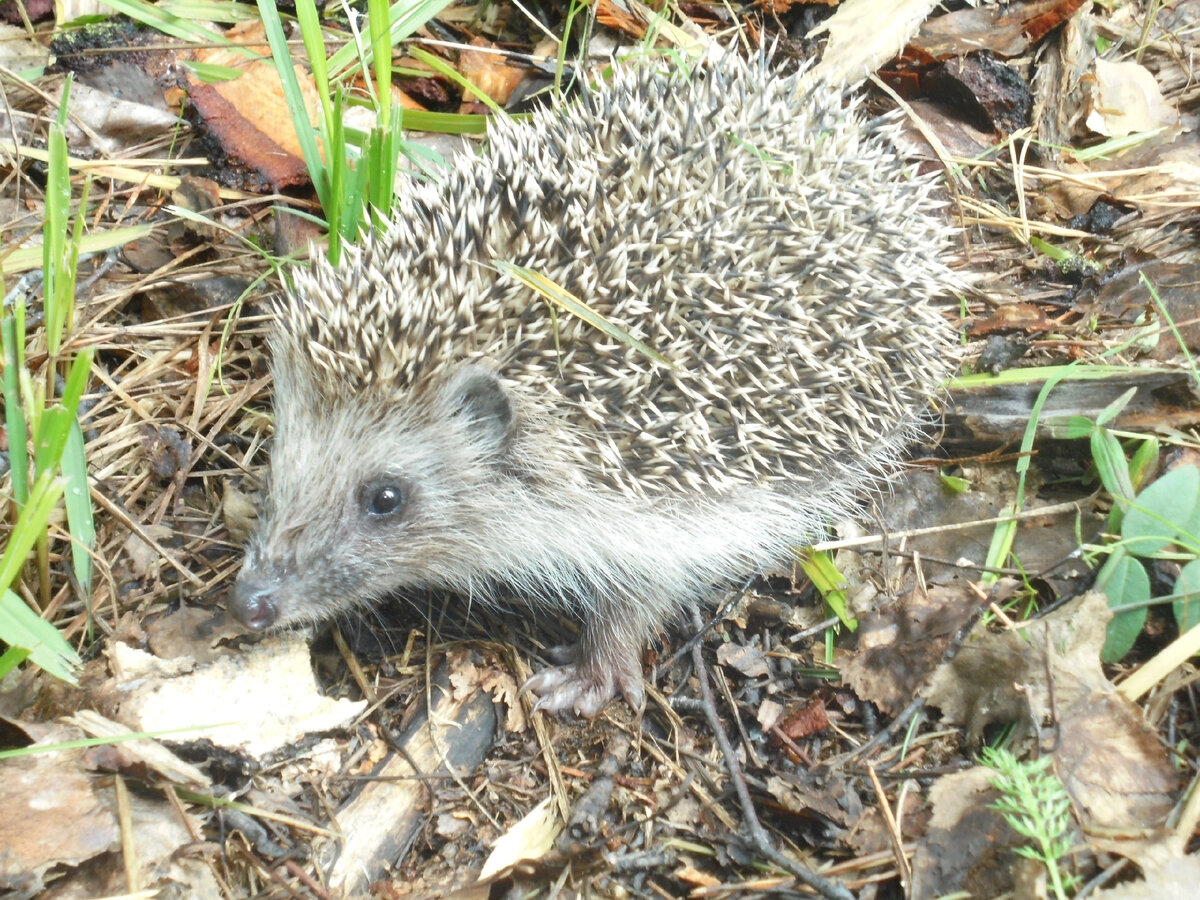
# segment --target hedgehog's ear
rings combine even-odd
[[[512,398],[495,371],[485,364],[466,364],[453,374],[445,386],[443,396],[451,415],[463,421],[470,433],[485,449],[500,454],[506,447],[514,429],[516,416]]]

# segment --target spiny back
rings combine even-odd
[[[506,384],[557,419],[561,453],[596,483],[638,496],[726,489],[739,485],[803,484],[843,466],[886,464],[917,423],[953,365],[952,333],[931,302],[946,299],[958,282],[944,263],[952,233],[926,178],[915,177],[897,156],[887,122],[864,120],[839,90],[778,75],[764,56],[746,63],[732,54],[689,72],[648,64],[623,66],[579,100],[520,122],[494,120],[482,155],[456,159],[441,183],[407,183],[390,232],[348,252],[339,267],[318,258],[310,272],[298,274],[273,342],[280,403],[288,380],[304,379],[307,393],[326,408],[385,408],[416,400],[449,366],[477,357],[494,360]],[[668,367],[558,309],[494,265],[504,260],[540,272],[671,361]]]

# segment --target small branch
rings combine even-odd
[[[692,646],[692,658],[701,693],[704,712],[720,747],[733,785],[743,812],[743,819],[753,847],[761,856],[815,890],[829,900],[854,900],[853,894],[840,884],[820,876],[775,849],[758,818],[743,775],[732,746],[719,720],[702,655],[701,643],[698,639]],[[698,612],[693,611],[694,622],[699,630],[703,624]]]

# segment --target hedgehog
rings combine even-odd
[[[769,52],[746,60],[732,52],[691,68],[627,64],[564,106],[491,123],[485,150],[453,160],[439,182],[413,179],[401,186],[392,224],[331,264],[319,253],[278,302],[270,339],[276,422],[263,508],[231,595],[230,611],[250,630],[319,622],[392,596],[424,591],[470,603],[517,603],[573,619],[580,637],[526,683],[541,709],[592,717],[618,696],[638,710],[645,703],[641,658],[647,639],[715,592],[780,563],[860,507],[864,489],[881,486],[912,441],[926,430],[939,392],[955,363],[955,334],[937,306],[960,286],[949,264],[955,232],[932,180],[907,166],[895,148],[896,117],[868,117],[844,89],[782,73]],[[556,290],[576,297],[592,314],[576,315],[550,297]],[[531,272],[555,288],[535,292]]]

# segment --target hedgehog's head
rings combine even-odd
[[[395,592],[433,587],[470,591],[473,561],[486,555],[480,545],[503,515],[507,495],[515,490],[511,457],[523,419],[512,392],[489,365],[480,361],[447,366],[415,388],[399,389],[374,382],[355,391],[344,380],[335,399],[310,359],[300,361],[277,346],[274,365],[276,430],[265,500],[257,530],[247,545],[245,562],[232,591],[230,610],[241,623],[255,630],[296,622],[322,620]]]

